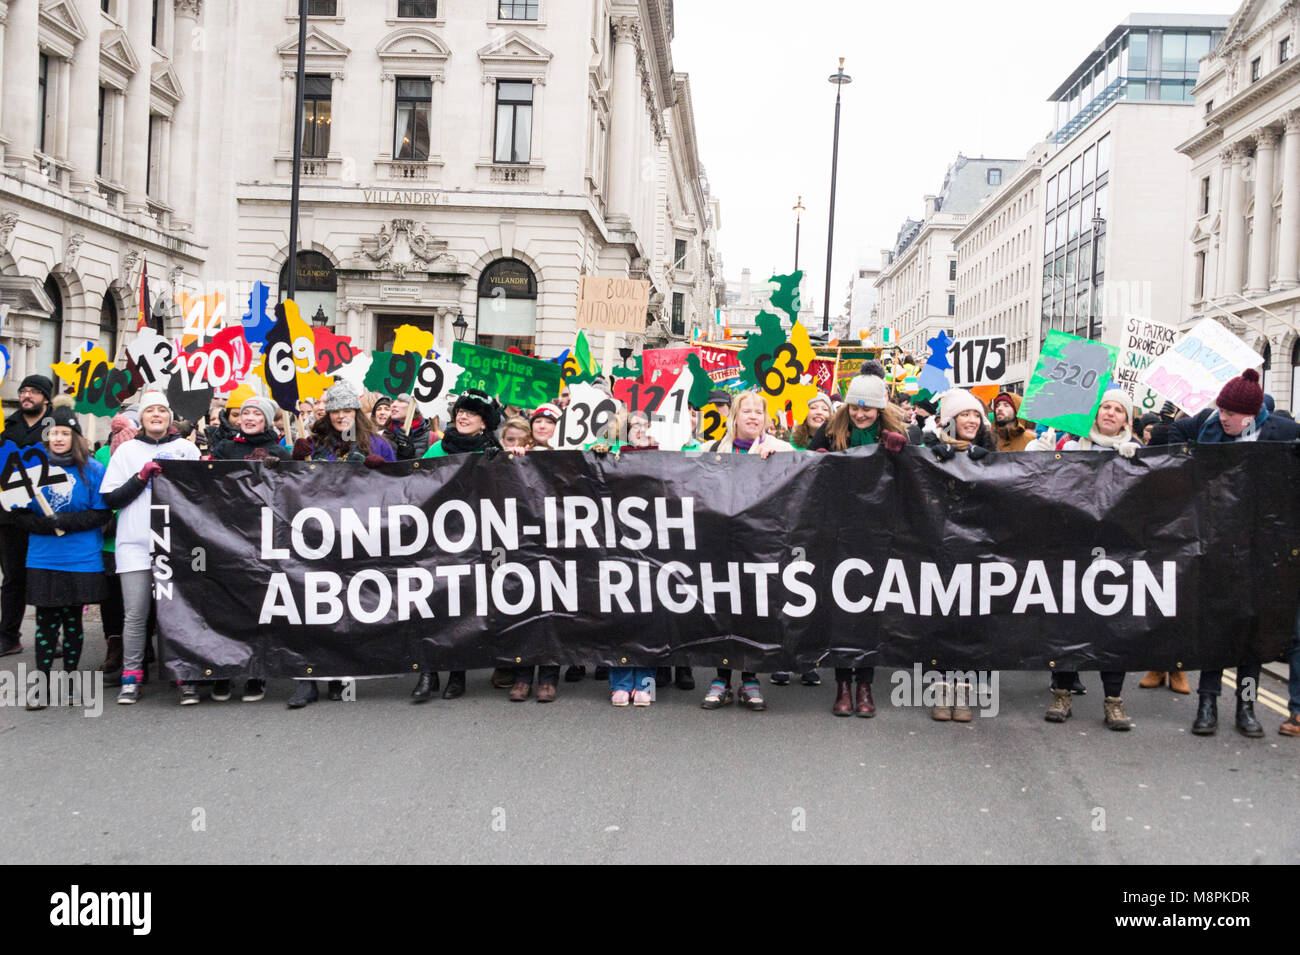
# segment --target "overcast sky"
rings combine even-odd
[[[1020,158],[1050,131],[1049,94],[1131,12],[1234,14],[1237,5],[1213,0],[1138,0],[1136,8],[1114,0],[1066,3],[1037,0],[911,0],[907,2],[804,0],[793,4],[764,0],[677,0],[674,65],[690,74],[700,154],[723,210],[720,249],[729,283],[738,283],[742,268],[751,267],[756,280],[793,269],[795,204],[800,193],[805,206],[800,263],[812,281],[818,315],[822,311],[835,87],[827,81],[842,55],[853,82],[843,88],[831,316],[840,313],[852,269],[878,261],[879,249],[891,246],[904,217],[921,218],[924,194],[939,192],[946,168],[957,155]]]

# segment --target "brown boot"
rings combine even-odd
[[[935,684],[935,689],[938,694],[938,704],[931,707],[931,718],[936,721],[951,721],[953,715],[954,695],[952,685],[945,682]]]
[[[1139,687],[1144,688],[1155,688],[1163,685],[1168,675],[1165,671],[1153,671],[1148,672],[1139,683]]]
[[[965,683],[955,685],[955,703],[951,715],[951,721],[967,723],[973,720],[973,712],[970,704],[973,697],[973,688],[971,684]]]
[[[845,717],[853,715],[854,710],[854,703],[852,695],[852,681],[837,681],[837,695],[832,708],[833,715]]]
[[[1045,715],[1045,720],[1050,722],[1063,723],[1072,715],[1071,700],[1071,691],[1067,689],[1060,689],[1052,688],[1053,700]]]
[[[1132,729],[1132,723],[1123,710],[1122,699],[1118,697],[1105,697],[1104,702],[1105,724],[1108,729],[1119,731],[1126,731]]]
[[[119,636],[107,636],[106,641],[107,645],[106,658],[99,668],[101,672],[107,673],[120,671],[123,663],[123,638]]]
[[[1181,671],[1171,671],[1169,675],[1169,687],[1173,692],[1181,694],[1191,694],[1190,686],[1185,672]]]
[[[855,704],[855,711],[857,716],[867,718],[875,717],[876,709],[872,695],[871,684],[858,682]]]

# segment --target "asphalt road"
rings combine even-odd
[[[1232,730],[1230,698],[1225,697],[1218,737],[1192,737],[1193,698],[1127,685],[1125,700],[1136,725],[1129,734],[1103,728],[1099,679],[1091,673],[1072,720],[1060,726],[1042,720],[1049,697],[1046,674],[1003,673],[998,716],[963,725],[932,722],[926,709],[889,705],[889,670],[876,675],[877,718],[832,718],[833,675],[819,688],[764,686],[768,711],[700,710],[704,680],[696,691],[663,690],[652,708],[613,709],[603,683],[561,684],[557,702],[513,704],[477,670],[461,700],[409,705],[410,678],[361,682],[355,703],[322,701],[299,712],[285,709],[292,683],[275,680],[261,703],[212,702],[181,708],[174,689],[152,680],[134,708],[107,703],[97,719],[72,709],[0,707],[0,840],[7,863],[421,862],[554,862],[1295,863],[1300,860],[1300,831],[1295,824],[1300,741],[1276,735],[1282,716],[1260,704],[1267,737],[1249,741]],[[0,670],[32,665],[29,619],[22,654],[0,660]],[[103,641],[92,623],[84,666],[101,662]]]

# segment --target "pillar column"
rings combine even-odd
[[[381,76],[381,88],[379,110],[381,118],[379,124],[377,157],[382,160],[390,160],[394,158],[393,151],[395,140],[394,126],[395,122],[395,73],[383,72]],[[436,113],[430,125],[437,126]],[[335,105],[332,100],[331,105],[332,112]]]
[[[293,133],[295,122],[296,74],[295,70],[286,68],[281,70],[281,114],[279,148],[281,154],[292,154],[294,148],[293,139]]]
[[[67,159],[72,166],[71,177],[73,193],[98,193],[95,181],[98,152],[98,125],[95,120],[99,107],[99,72],[102,17],[98,0],[77,0],[77,11],[86,27],[86,36],[78,45],[71,62],[70,93],[70,106]]]
[[[173,32],[172,65],[178,77],[182,95],[174,111],[171,130],[176,153],[187,159],[166,170],[170,180],[168,192],[169,202],[174,207],[170,225],[174,231],[192,231],[194,226],[196,197],[195,188],[196,158],[200,153],[198,138],[198,96],[201,68],[201,49],[196,49],[193,39],[202,11],[202,0],[175,0],[175,28]]]
[[[150,113],[152,45],[152,4],[146,0],[129,0],[127,12],[127,31],[129,40],[141,62],[136,71],[129,79],[125,95],[125,107],[123,173],[123,184],[126,188],[124,211],[126,215],[147,213],[149,117]]]
[[[1285,116],[1285,133],[1282,156],[1283,197],[1281,215],[1281,231],[1279,237],[1279,248],[1277,288],[1290,289],[1300,285],[1300,183],[1300,110],[1293,110]]]
[[[1224,241],[1224,280],[1220,291],[1222,296],[1237,296],[1242,292],[1245,242],[1245,194],[1244,165],[1246,157],[1246,146],[1241,143],[1234,143],[1222,152],[1226,168],[1226,200],[1223,217]]]
[[[1272,240],[1272,207],[1276,149],[1280,139],[1279,130],[1265,126],[1256,133],[1256,152],[1253,229],[1249,248],[1249,292],[1254,295],[1264,294],[1268,291]]]
[[[34,169],[38,126],[36,89],[39,69],[38,30],[39,0],[10,0],[4,42],[3,134],[7,138],[6,165],[15,169]]]
[[[636,147],[640,89],[637,73],[637,50],[641,39],[637,17],[615,17],[611,21],[615,36],[613,54],[610,144],[610,194],[608,207],[611,218],[632,219],[638,171]]]

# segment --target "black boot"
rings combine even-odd
[[[1238,699],[1236,707],[1236,727],[1241,734],[1250,738],[1261,738],[1265,735],[1262,726],[1255,716],[1253,702]]]
[[[342,701],[343,695],[344,681],[336,680],[330,680],[328,686],[328,696],[331,701]]]
[[[693,690],[696,686],[691,667],[679,667],[676,668],[676,676],[675,685],[682,690]]]
[[[450,671],[447,686],[442,695],[443,699],[454,699],[460,697],[465,693],[466,685],[466,671]]]
[[[563,680],[567,683],[574,683],[583,680],[586,676],[586,667],[582,665],[571,665],[566,669]]]
[[[319,697],[318,689],[315,680],[299,680],[294,693],[287,704],[288,708],[301,708],[317,701]]]
[[[1194,735],[1214,735],[1217,730],[1218,719],[1217,710],[1217,699],[1213,694],[1200,693],[1199,698],[1199,703],[1196,717],[1192,729]]]
[[[418,704],[427,702],[440,687],[439,674],[435,671],[423,671],[419,676],[416,686],[411,693],[412,703]]]
[[[1086,695],[1087,691],[1086,687],[1082,682],[1080,674],[1076,672],[1070,690],[1073,695]]]
[[[657,667],[655,678],[656,689],[661,688],[667,688],[672,682],[672,667]]]

